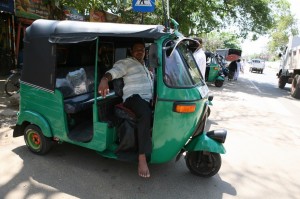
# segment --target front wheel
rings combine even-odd
[[[222,87],[223,83],[223,81],[217,80],[215,82],[215,86],[218,87]]]
[[[25,142],[30,151],[31,151],[36,154],[42,155],[45,154],[51,149],[52,143],[51,139],[44,136],[40,128],[34,125],[28,125],[25,130],[24,137]]]
[[[287,78],[283,76],[280,76],[278,82],[278,87],[282,89],[284,88],[287,82]]]
[[[291,89],[291,93],[292,97],[297,98],[295,99],[300,99],[300,75],[297,74],[294,78],[292,82]]]
[[[186,164],[191,173],[198,176],[202,177],[206,177],[206,178],[214,176],[219,170],[221,166],[221,158],[220,154],[216,153],[200,151],[190,151],[192,152],[187,152],[186,159]]]
[[[19,73],[15,73],[11,75],[7,78],[7,79],[5,83],[4,89],[7,95],[10,96],[11,96],[16,93],[19,92],[20,86],[20,78],[21,74]]]

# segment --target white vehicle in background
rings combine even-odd
[[[261,59],[253,59],[248,63],[250,64],[249,67],[249,71],[251,72],[255,71],[260,73],[262,74],[265,67],[265,61]]]
[[[280,64],[279,71],[277,75],[279,79],[278,83],[278,87],[282,89],[285,87],[286,83],[292,84],[291,87],[291,95],[295,98],[300,99],[300,36],[294,36],[289,39],[289,42],[282,54],[280,54],[281,60]]]

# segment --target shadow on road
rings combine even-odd
[[[134,163],[122,162],[104,158],[92,151],[87,149],[68,144],[56,145],[46,156],[40,156],[33,154],[24,146],[13,149],[13,153],[17,155],[23,163],[22,167],[11,180],[1,187],[0,194],[5,198],[12,196],[14,191],[19,192],[22,190],[22,198],[30,198],[39,195],[43,198],[50,198],[64,194],[64,198],[74,197],[81,198],[207,198],[222,199],[224,194],[232,195],[236,195],[236,190],[230,183],[223,181],[219,175],[207,179],[198,177],[191,174],[185,166],[185,162],[183,158],[176,163],[173,161],[165,164],[155,165],[150,165],[151,175],[151,179],[143,179],[137,176],[137,165]]]

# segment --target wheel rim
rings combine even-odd
[[[197,161],[193,162],[192,166],[200,173],[203,174],[208,174],[212,171],[214,166],[212,165],[214,165],[213,161],[211,162],[208,161],[208,157],[205,157],[202,153],[201,156]]]
[[[200,175],[204,176],[208,176],[217,171],[218,171],[219,166],[217,165],[216,164],[217,160],[215,158],[212,154],[206,155],[202,154],[204,153],[202,152],[198,153],[191,154],[195,157],[190,158],[190,165],[193,171]]]
[[[28,144],[32,149],[36,150],[40,149],[41,145],[41,138],[39,134],[35,131],[31,129],[29,130],[28,131],[27,136],[27,140]]]

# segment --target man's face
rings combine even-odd
[[[134,58],[135,58],[139,61],[143,61],[145,54],[145,48],[143,44],[135,44],[132,49],[132,52],[131,53]]]

